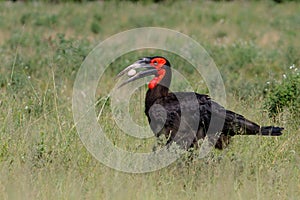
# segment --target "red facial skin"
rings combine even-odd
[[[158,83],[162,80],[165,75],[166,72],[165,69],[162,69],[163,66],[166,62],[166,60],[162,58],[155,58],[151,60],[150,65],[156,68],[157,70],[158,76],[156,76],[149,82],[148,87],[150,89],[151,89],[155,88]]]

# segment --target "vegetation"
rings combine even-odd
[[[290,112],[293,113],[298,114],[298,112],[293,112],[300,109],[300,75],[298,68],[297,69],[293,64],[290,68],[289,72],[287,74],[283,74],[282,81],[278,83],[279,82],[271,82],[273,83],[267,82],[268,87],[265,89],[268,94],[267,98],[266,99],[265,107],[269,110],[271,116],[273,116],[277,114],[282,111],[284,107],[291,110]]]
[[[0,2],[0,110],[0,199],[176,199],[300,199],[300,153],[299,78],[300,54],[299,26],[300,22],[300,4],[296,2],[288,2],[277,4],[271,1],[236,2],[218,2],[178,1],[171,3],[165,2],[158,4],[121,1],[100,1],[81,4],[66,3],[62,4],[47,4],[36,2],[21,3]],[[116,171],[105,166],[95,159],[85,148],[77,134],[72,114],[72,89],[76,74],[83,60],[98,43],[112,35],[129,29],[144,26],[153,26],[164,27],[180,31],[192,37],[204,46],[216,63],[223,77],[227,95],[227,107],[263,125],[273,124],[285,127],[284,136],[268,138],[256,136],[234,137],[232,144],[223,151],[214,150],[204,159],[190,161],[184,156],[166,168],[146,174],[129,174]],[[104,104],[104,100],[114,83],[113,77],[126,65],[141,56],[161,54],[167,56],[174,67],[188,78],[196,92],[208,93],[205,85],[193,71],[189,70],[187,61],[167,52],[145,50],[127,54],[116,60],[100,81],[99,85],[97,110],[104,108],[100,120],[110,140],[118,147],[133,152],[142,152],[149,151],[155,143],[155,139],[139,140],[126,135],[116,127],[112,119],[109,104]],[[146,124],[143,108],[143,98],[145,91],[143,87],[132,96],[130,111],[137,123]]]

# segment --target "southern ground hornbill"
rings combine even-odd
[[[167,139],[167,145],[174,142],[185,149],[198,146],[198,140],[203,139],[207,136],[209,128],[219,121],[222,123],[219,129],[211,129],[220,137],[215,137],[216,139],[213,143],[217,149],[221,149],[227,145],[231,136],[238,135],[253,135],[278,136],[282,134],[283,127],[265,126],[260,126],[253,122],[238,114],[228,110],[212,100],[208,95],[200,94],[192,92],[177,92],[173,93],[169,92],[169,88],[172,76],[170,63],[166,58],[160,56],[146,57],[137,61],[119,73],[118,77],[127,74],[130,78],[121,84],[120,87],[130,82],[147,76],[154,75],[154,78],[149,82],[145,102],[145,110],[151,129],[157,137],[164,133]],[[216,116],[217,121],[210,124],[212,116]],[[137,73],[135,69],[144,69]],[[185,117],[183,120],[183,108],[185,111]]]

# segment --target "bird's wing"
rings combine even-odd
[[[189,116],[188,121],[189,123],[198,121],[198,129],[203,128],[206,134],[209,128],[211,133],[221,133],[225,135],[231,135],[231,136],[239,134],[254,135],[263,132],[259,125],[245,118],[244,116],[229,110],[227,110],[222,106],[214,101],[207,95],[189,92],[182,92],[178,93],[174,93],[178,99],[182,98],[181,104],[181,108],[184,107]],[[195,95],[197,100],[197,103],[195,103]],[[278,129],[273,129],[272,128],[273,132]]]

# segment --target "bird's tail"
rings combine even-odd
[[[234,135],[238,134],[245,135],[254,135],[273,136],[278,136],[282,135],[282,131],[285,129],[283,127],[267,126],[262,126],[262,127],[255,123],[247,119],[241,115],[234,113],[230,111],[227,111],[226,114],[225,126],[227,125],[230,135]]]
[[[282,127],[266,126],[264,126],[260,128],[260,131],[261,135],[272,136],[278,136],[282,135],[282,132],[280,132],[284,130],[284,128]]]

